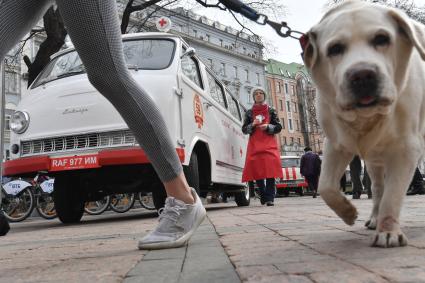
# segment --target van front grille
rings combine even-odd
[[[75,152],[76,151],[91,149],[96,149],[125,146],[136,146],[138,144],[134,136],[130,130],[124,130],[120,131],[114,131],[99,133],[94,133],[51,138],[26,141],[21,141],[21,157],[49,153],[61,153],[71,151]]]

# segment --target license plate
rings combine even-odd
[[[50,171],[59,171],[68,170],[83,169],[96,168],[100,167],[99,164],[98,155],[96,154],[91,154],[93,155],[71,156],[63,157],[51,158],[50,167]]]

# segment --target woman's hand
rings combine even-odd
[[[253,126],[254,127],[255,127],[261,124],[261,122],[257,119],[255,119],[252,124]]]
[[[266,131],[269,124],[263,124],[259,125],[259,127],[262,131]]]

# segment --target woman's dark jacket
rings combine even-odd
[[[269,108],[269,113],[270,121],[266,132],[271,135],[277,134],[278,133],[282,130],[282,125],[281,125],[277,114],[275,109],[272,107],[268,106]],[[253,123],[252,110],[253,109],[250,109],[246,111],[242,128],[242,132],[245,134],[249,134],[251,135],[253,133],[255,129],[252,124]]]

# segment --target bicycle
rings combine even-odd
[[[111,197],[109,196],[105,196],[105,197],[99,200],[86,202],[84,209],[86,213],[87,213],[91,215],[99,215],[106,211],[110,205],[111,201]]]
[[[35,197],[35,208],[40,216],[48,220],[56,218],[57,214],[55,209],[53,197],[54,183],[54,178],[50,178],[45,175],[37,174],[34,178],[32,182],[33,193]]]
[[[133,206],[135,202],[135,194],[131,193],[125,193],[123,194],[118,194],[112,195],[111,199],[110,206],[112,210],[118,213],[124,213],[130,210]]]
[[[31,183],[18,179],[19,180],[14,180],[7,183],[2,186],[1,192],[3,196],[1,206],[5,216],[10,222],[19,222],[25,220],[32,212],[34,208],[35,204],[35,198],[32,189]]]
[[[138,195],[138,199],[142,207],[148,210],[156,210],[153,200],[152,192],[147,193],[143,192],[139,192]]]

